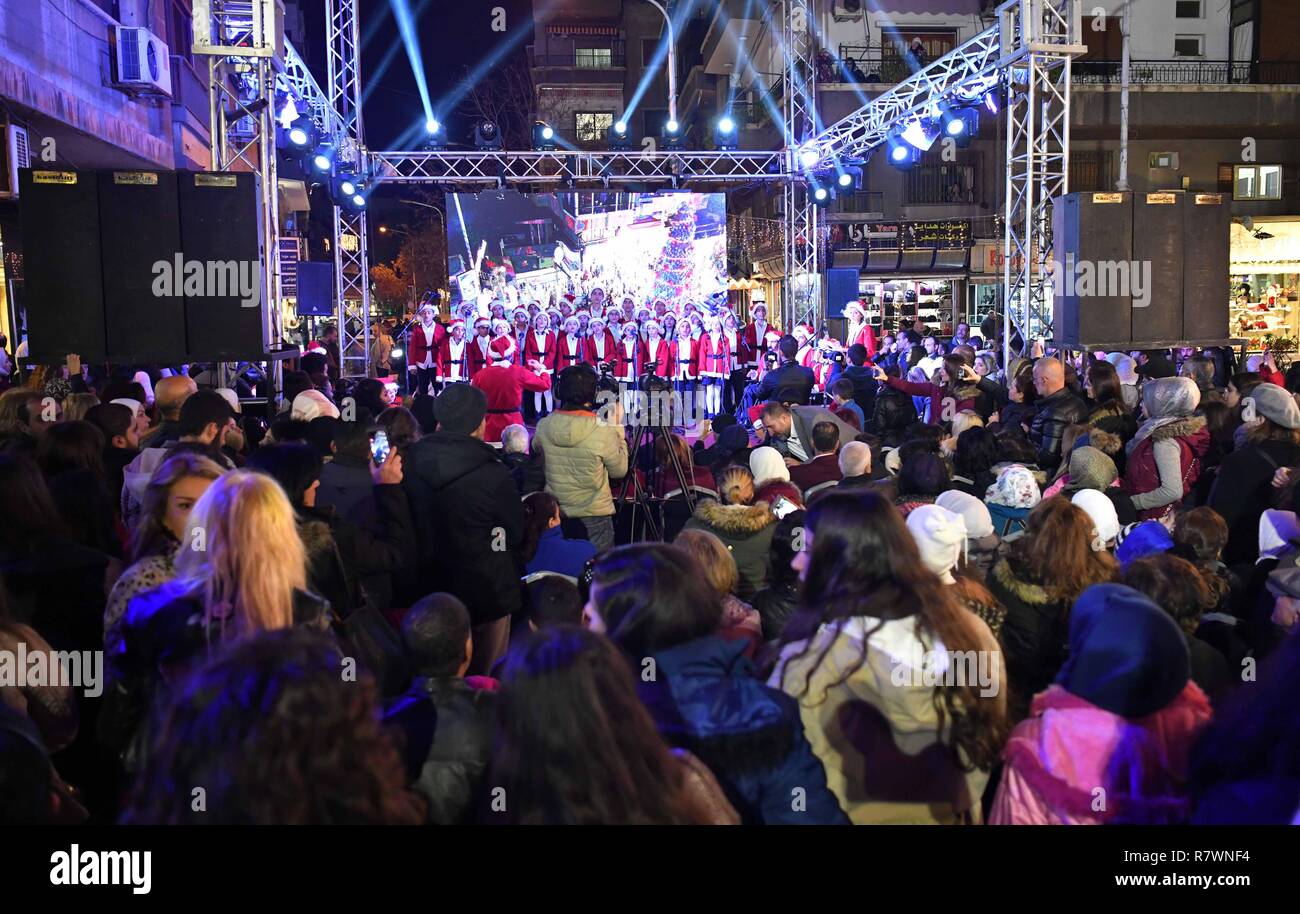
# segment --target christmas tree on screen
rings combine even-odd
[[[693,244],[695,232],[695,209],[689,202],[683,202],[676,212],[668,216],[667,225],[669,238],[655,267],[657,273],[654,296],[674,305],[687,295],[692,284],[693,272]]]

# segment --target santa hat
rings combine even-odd
[[[767,308],[765,303],[761,302],[756,302],[751,308],[751,314],[756,314],[761,308],[765,318],[767,315]]]
[[[592,315],[588,322],[588,328],[598,324],[603,327],[609,325],[606,319],[600,316]]]
[[[496,319],[491,322],[491,328],[494,334],[507,334],[511,331],[511,326],[510,322],[502,319]]]
[[[652,328],[659,332],[662,336],[663,328],[659,321],[651,319],[644,322],[642,326],[643,331],[647,332]]]
[[[571,323],[576,328],[580,326],[579,320],[574,316],[570,316],[563,319],[563,328],[567,331]]]
[[[490,329],[492,325],[492,322],[490,318],[486,316],[480,316],[475,320],[473,325],[476,330],[481,326],[485,326]]]
[[[651,309],[645,306],[640,307],[635,309],[634,315],[637,320],[644,320],[649,318],[652,314]]]
[[[858,301],[853,301],[846,304],[844,308],[845,317],[849,317],[850,313],[856,311],[861,318],[865,320],[866,314],[865,310]]]
[[[769,344],[778,343],[781,338],[781,334],[773,330],[770,330],[765,333],[765,339]]]
[[[489,351],[494,353],[493,361],[512,361],[517,352],[517,345],[512,337],[506,336],[494,339],[489,347]]]
[[[528,311],[524,308],[520,307],[515,309],[512,313],[512,317],[518,318],[516,317],[522,316],[526,318],[529,316]]]
[[[450,329],[454,330],[459,328],[463,330],[465,327],[465,320],[458,318],[451,321],[450,325]]]
[[[563,295],[563,299],[571,303],[576,300],[576,296],[571,293],[567,293]]]

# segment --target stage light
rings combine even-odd
[[[853,183],[853,176],[846,172],[839,175],[838,179],[838,183],[841,188],[849,188]]]
[[[533,148],[537,151],[552,151],[556,149],[556,143],[555,132],[553,128],[543,122],[538,121],[533,128]]]
[[[628,130],[626,122],[620,120],[611,126],[607,132],[607,145],[610,150],[626,150],[631,148],[632,140]]]
[[[999,100],[996,90],[991,90],[986,92],[983,98],[984,107],[992,114],[996,115],[999,110]]]
[[[938,138],[940,131],[940,126],[934,118],[924,117],[910,123],[903,131],[900,137],[913,147],[922,151],[928,151]]]
[[[953,139],[959,148],[967,148],[977,135],[979,127],[979,114],[978,109],[969,107],[945,110],[943,125],[943,129],[945,136]]]
[[[436,118],[428,118],[425,124],[426,132],[430,134],[434,134],[438,133],[441,127],[440,123],[438,122]]]
[[[674,134],[678,132],[680,128],[679,122],[670,119],[665,124],[665,131],[670,134]]]
[[[352,198],[353,205],[359,208],[363,208],[366,203],[366,199],[360,194],[355,194]]]
[[[670,119],[664,124],[661,136],[661,141],[665,150],[678,150],[682,148],[683,144],[683,138],[680,133],[680,124],[675,120]]]
[[[811,200],[815,206],[826,208],[835,198],[835,192],[831,187],[815,182],[809,182],[809,192]]]
[[[888,141],[888,160],[891,165],[901,170],[909,170],[920,160],[921,151],[895,137],[891,137]]]
[[[356,186],[352,181],[344,179],[340,183],[340,189],[343,195],[348,196],[353,196],[356,192]]]
[[[738,146],[738,137],[736,123],[730,115],[724,115],[716,122],[714,132],[715,146],[720,150],[735,150]]]
[[[300,127],[294,127],[290,129],[288,136],[291,143],[297,146],[306,146],[308,139],[308,132],[304,129]]]
[[[475,126],[474,140],[476,147],[481,150],[500,150],[502,146],[500,131],[497,125],[491,121],[484,121]]]
[[[313,164],[316,170],[322,172],[329,172],[332,166],[332,159],[333,149],[331,145],[322,143],[317,145],[313,152],[312,159]]]
[[[806,169],[811,169],[816,165],[820,158],[820,153],[816,146],[811,145],[801,148],[798,154],[798,160],[801,166]]]

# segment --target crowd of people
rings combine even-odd
[[[432,321],[409,331],[415,394],[398,404],[382,380],[339,378],[322,352],[285,371],[281,405],[260,423],[240,392],[145,368],[76,376],[42,369],[0,395],[0,674],[23,656],[103,657],[103,678],[0,676],[0,822],[853,824],[857,823],[1291,823],[1300,813],[1295,689],[1300,687],[1300,364],[1280,373],[1270,357],[1238,366],[1229,350],[1088,354],[1038,351],[1001,365],[994,332],[938,337],[918,323],[876,334],[858,311],[824,379],[802,362],[809,337],[687,309],[672,330],[649,336],[668,315],[621,314],[625,337],[608,332],[614,306],[588,310],[579,347],[543,313],[524,313],[479,345]],[[710,385],[746,369],[712,421],[631,440],[622,407],[601,408],[601,360],[674,358],[678,339],[711,353],[715,333],[730,361],[697,361]],[[650,506],[663,541],[645,539],[634,518]]]

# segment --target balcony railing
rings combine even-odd
[[[910,76],[912,71],[907,61],[892,51],[873,46],[839,45],[836,60],[824,62],[819,66],[818,81],[823,82],[862,84],[882,83],[887,84],[898,83]]]
[[[626,54],[622,52],[615,52],[610,55],[607,64],[603,57],[595,58],[578,58],[573,52],[565,54],[557,53],[530,55],[533,68],[559,68],[585,70],[618,69],[626,66]]]
[[[1300,61],[1165,60],[1130,60],[1130,83],[1135,84],[1193,85],[1247,85],[1251,84],[1274,85],[1300,83]],[[1081,84],[1113,85],[1121,82],[1121,61],[1078,60],[1073,63],[1073,82]]]

